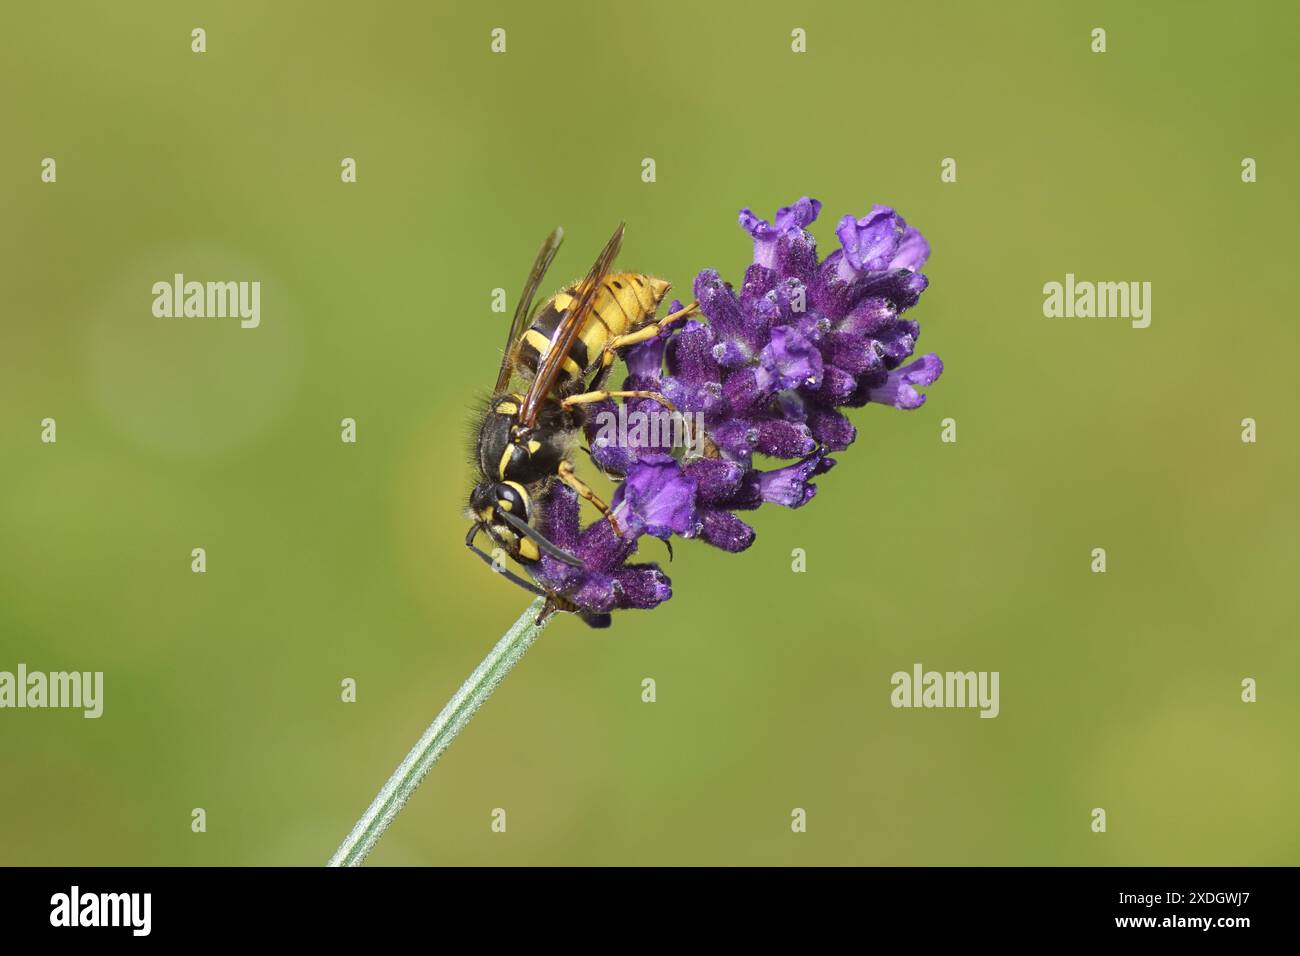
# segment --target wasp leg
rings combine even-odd
[[[657,402],[669,411],[676,411],[675,406],[664,396],[659,392],[644,390],[627,390],[613,391],[602,389],[598,389],[567,397],[561,400],[562,406],[567,410],[576,405],[595,403],[612,398],[628,398],[651,399]]]
[[[556,473],[559,480],[576,492],[580,497],[589,502],[608,520],[615,535],[621,538],[622,534],[621,527],[609,506],[600,499],[585,482],[578,478],[571,464],[562,460]]]
[[[613,391],[602,389],[595,389],[560,400],[566,410],[575,405],[594,403],[611,398],[629,398],[652,399],[671,412],[677,412],[672,402],[659,392],[644,390],[633,390]],[[703,437],[703,458],[721,458],[721,452],[711,437],[706,434]],[[692,425],[687,418],[684,423],[689,432]],[[694,444],[693,434],[688,440],[688,444]],[[598,376],[592,383],[596,385],[602,376]]]
[[[659,321],[651,323],[632,333],[615,337],[607,343],[602,353],[599,368],[590,386],[590,391],[602,391],[610,373],[619,349],[653,339],[667,326],[699,312],[697,301],[689,306],[672,314]]]
[[[693,302],[688,306],[675,312],[656,322],[652,322],[632,332],[612,338],[605,346],[602,356],[602,366],[610,366],[619,350],[648,341],[656,337],[669,326],[699,312],[698,302]]]
[[[612,360],[606,361],[603,353],[601,364],[596,373],[587,387],[587,391],[600,391],[604,390],[608,381],[609,377],[613,370]]]
[[[553,615],[557,612],[578,613],[578,606],[556,593],[549,593],[547,597],[545,604],[535,621],[536,625],[541,626]]]
[[[597,389],[562,399],[562,405],[567,408],[571,406],[598,402],[610,398],[625,398],[652,399],[671,412],[677,411],[673,403],[660,393],[646,390],[616,391]],[[703,437],[703,458],[721,458],[720,450],[711,437],[706,434]],[[684,418],[684,424],[689,434],[691,427],[691,423],[688,416]],[[687,445],[694,445],[694,436],[691,432]]]

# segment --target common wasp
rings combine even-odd
[[[533,299],[563,239],[563,230],[557,227],[542,244],[516,306],[496,382],[475,429],[475,482],[469,498],[467,546],[505,577],[530,592],[550,598],[550,609],[573,610],[560,598],[506,568],[475,544],[484,531],[496,546],[526,569],[544,555],[580,568],[580,559],[554,545],[535,525],[536,502],[558,479],[595,507],[619,534],[618,520],[608,507],[575,472],[573,458],[589,404],[612,398],[649,398],[672,410],[671,404],[660,393],[648,391],[610,391],[604,387],[621,350],[656,337],[668,326],[697,312],[695,303],[656,322],[655,315],[671,283],[644,273],[610,271],[621,247],[625,224],[620,223],[584,279],[568,286],[533,308]],[[528,383],[511,391],[512,379]]]

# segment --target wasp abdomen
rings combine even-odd
[[[616,338],[633,332],[651,322],[670,284],[664,280],[638,273],[619,273],[606,276],[597,292],[592,309],[562,366],[559,382],[566,385],[581,380],[599,363],[607,345]],[[535,374],[541,354],[546,351],[565,312],[572,303],[574,290],[571,286],[552,297],[542,306],[532,324],[520,340],[516,364]]]

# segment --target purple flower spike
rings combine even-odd
[[[745,550],[753,543],[755,536],[754,529],[730,512],[719,509],[709,509],[701,513],[700,537],[714,546],[733,553]]]
[[[820,384],[823,375],[824,361],[821,352],[794,328],[786,326],[772,329],[770,342],[763,350],[760,358],[761,366],[778,384],[778,388],[787,389],[804,385],[814,387]]]
[[[620,485],[611,504],[615,515],[624,529],[624,534],[646,534],[665,539],[675,533],[684,536],[693,536],[697,522],[695,502],[697,487],[695,480],[684,473],[676,460],[667,454],[648,454],[641,456],[635,467],[630,469],[627,480]]]
[[[577,495],[557,480],[542,497],[537,527],[554,545],[577,558],[580,568],[545,554],[529,568],[539,585],[575,605],[589,625],[604,626],[613,610],[654,607],[671,597],[671,584],[656,564],[630,563],[641,537],[698,539],[728,552],[742,552],[754,543],[755,530],[736,514],[770,504],[799,509],[819,493],[813,480],[837,465],[830,454],[850,447],[858,430],[842,410],[876,404],[915,410],[927,400],[920,390],[936,382],[944,367],[936,354],[912,358],[921,328],[906,312],[916,304],[929,282],[921,271],[931,251],[923,235],[888,206],[875,205],[865,217],[843,216],[836,230],[841,247],[820,261],[807,227],[816,220],[822,204],[806,196],[779,210],[771,224],[742,209],[738,219],[754,240],[754,259],[737,286],[726,282],[714,269],[701,270],[693,284],[701,315],[623,353],[628,374],[621,388],[662,393],[688,425],[686,447],[667,447],[633,429],[612,438],[596,421],[666,414],[654,399],[628,398],[621,409],[612,399],[588,405],[585,430],[593,462],[620,483],[611,502],[619,533],[603,516],[579,530]]]
[[[662,372],[663,361],[667,338],[661,336],[632,347],[623,355],[630,376],[648,382],[657,382]],[[670,312],[682,309],[680,302],[675,300],[670,307]]]
[[[792,508],[798,508],[809,502],[816,494],[817,486],[808,479],[829,471],[836,463],[835,459],[828,457],[825,450],[819,450],[794,464],[765,472],[751,471],[745,477],[743,490],[736,496],[734,508],[756,508],[765,502]]]
[[[858,273],[886,271],[897,254],[906,226],[903,220],[889,207],[876,205],[868,216],[859,219],[847,214],[841,221],[836,231],[845,254],[840,261],[840,277],[850,282]]]
[[[928,243],[920,232],[909,225],[905,230],[894,258],[890,261],[888,269],[893,270],[903,269],[911,272],[918,272],[928,259],[930,251]]]
[[[943,369],[943,364],[937,355],[928,354],[907,365],[890,372],[884,384],[868,391],[870,401],[886,404],[902,409],[912,409],[920,407],[926,401],[926,396],[918,392],[915,386],[928,386],[938,379]]]
[[[579,569],[546,555],[533,567],[532,574],[539,584],[576,604],[593,627],[609,624],[601,618],[613,610],[637,608],[648,609],[671,597],[671,583],[656,564],[625,564],[627,559],[637,548],[635,535],[616,536],[609,522],[602,517],[579,534],[577,495],[565,485],[556,482],[547,494],[538,527],[553,543],[577,557],[583,564]]]
[[[778,241],[784,236],[788,242],[792,235],[801,238],[807,226],[816,220],[821,208],[820,201],[804,196],[795,203],[779,209],[772,224],[754,215],[747,206],[739,212],[739,223],[754,239],[754,263],[769,269],[777,268],[777,253]]]

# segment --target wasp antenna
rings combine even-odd
[[[537,596],[545,597],[547,593],[504,567],[499,567],[492,557],[477,547],[472,543],[473,537],[478,532],[476,527],[471,533],[471,537],[467,544],[471,551],[485,561],[492,570],[523,589]]]

